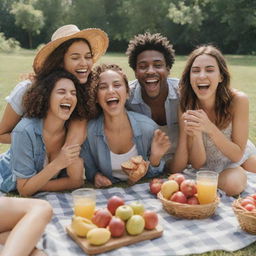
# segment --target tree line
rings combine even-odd
[[[91,27],[97,27],[102,29],[108,33],[110,40],[110,44],[109,51],[125,52],[128,41],[136,34],[148,31],[152,33],[158,32],[168,37],[173,44],[177,54],[186,54],[198,44],[207,43],[212,43],[219,47],[225,54],[256,54],[256,0],[204,0],[134,0],[0,0],[0,32],[4,34],[6,38],[13,38],[20,42],[20,45],[25,48],[35,48],[40,44],[48,42],[52,33],[59,27],[65,24],[75,24],[81,29]]]

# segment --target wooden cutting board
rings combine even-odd
[[[126,234],[119,238],[110,238],[110,239],[106,244],[99,246],[90,245],[87,240],[86,238],[82,238],[77,236],[71,226],[66,226],[66,230],[70,237],[88,254],[97,254],[101,253],[118,248],[142,241],[156,238],[162,236],[163,232],[163,228],[159,225],[153,230],[144,230],[143,233],[139,234],[140,235],[133,236]]]

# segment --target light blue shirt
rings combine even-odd
[[[16,126],[12,132],[12,142],[10,150],[0,155],[0,190],[7,192],[16,189],[16,178],[29,178],[37,174],[43,169],[46,152],[42,134],[43,123],[43,119],[29,118],[23,118]]]
[[[171,153],[175,152],[179,135],[178,116],[179,99],[178,92],[178,86],[179,80],[176,78],[167,78],[168,88],[168,95],[165,102],[165,108],[166,118],[168,130],[168,135],[171,141],[172,145],[171,149]],[[126,103],[127,109],[140,113],[152,118],[152,114],[150,108],[143,100],[141,92],[141,87],[138,81],[139,80],[135,80],[130,82],[129,87],[130,85],[130,96]]]
[[[87,179],[91,182],[94,182],[94,179],[97,172],[99,172],[110,179],[114,183],[120,181],[112,176],[112,168],[111,163],[110,152],[104,132],[104,115],[102,114],[99,118],[92,120],[88,123],[87,134],[87,138],[83,145],[82,144],[81,156],[84,160],[85,166],[86,171],[85,171]],[[138,154],[142,156],[144,160],[148,160],[150,154],[151,144],[153,136],[155,130],[158,129],[158,125],[152,120],[144,115],[138,113],[127,111],[128,117],[130,121],[133,132],[133,141],[137,148]],[[147,173],[146,177],[153,177],[158,175],[162,173],[165,163],[162,159],[158,167],[150,166]],[[120,136],[120,140],[122,139]]]

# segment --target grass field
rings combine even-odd
[[[256,73],[256,56],[233,56],[226,56],[232,77],[232,87],[236,88],[243,91],[249,96],[250,104],[250,139],[256,144],[256,83],[255,75]],[[19,53],[7,54],[0,53],[0,114],[1,116],[6,104],[4,99],[15,85],[21,80],[21,75],[32,71],[32,64],[35,51],[21,50]],[[130,80],[134,79],[133,71],[130,69],[127,63],[127,59],[125,55],[112,53],[114,54],[108,54],[101,59],[102,62],[119,64],[124,70]],[[228,255],[243,256],[256,256],[256,243],[254,243],[242,250],[231,253],[217,251],[201,254],[203,256],[224,256]],[[177,56],[170,76],[179,78],[186,61],[186,57],[182,56]],[[8,149],[10,145],[0,145],[0,153]]]

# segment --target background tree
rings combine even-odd
[[[44,25],[44,19],[42,11],[34,9],[34,8],[31,4],[27,4],[19,2],[18,3],[14,3],[12,6],[12,10],[10,11],[15,17],[15,24],[23,29],[27,32],[28,37],[29,47],[32,48],[32,35],[36,33],[36,34],[40,34],[40,30]]]
[[[59,27],[63,25],[72,23],[77,25],[81,29],[92,27],[99,27],[108,33],[110,40],[109,51],[116,51],[123,52],[126,50],[128,41],[136,34],[148,31],[152,33],[158,32],[168,37],[173,44],[177,54],[186,54],[192,50],[196,45],[204,43],[213,43],[221,49],[224,53],[239,54],[256,54],[256,0],[250,0],[162,0],[160,1],[150,0],[50,0],[0,0],[0,31],[4,33],[7,38],[12,37],[19,41],[22,47],[32,47],[31,39],[33,35],[33,46],[48,42],[53,32]],[[30,37],[30,46],[28,43],[27,37]]]

